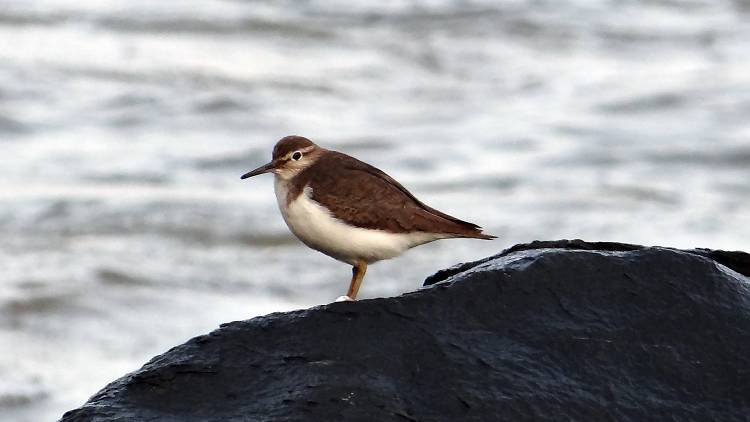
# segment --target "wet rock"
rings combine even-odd
[[[142,368],[108,385],[80,408],[64,414],[63,421],[230,421],[495,421],[562,420],[598,421],[695,420],[748,421],[750,404],[750,255],[740,252],[671,249],[614,243],[589,243],[581,241],[549,241],[515,246],[496,256],[441,271],[427,280],[428,287],[399,297],[337,303],[289,313],[280,313],[225,325],[210,334],[193,339],[153,359]]]

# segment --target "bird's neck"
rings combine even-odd
[[[283,212],[288,209],[289,204],[303,194],[305,187],[303,180],[298,177],[288,178],[282,177],[278,175],[275,175],[274,180],[274,189],[278,205],[281,211]]]
[[[290,179],[286,179],[275,173],[274,178],[274,190],[277,201],[279,207],[282,212],[287,208],[288,204],[288,195],[290,188]]]

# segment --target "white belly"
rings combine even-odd
[[[336,259],[354,265],[358,259],[370,263],[395,257],[412,247],[446,237],[446,235],[421,232],[413,233],[391,233],[380,230],[367,229],[350,226],[333,217],[327,209],[310,198],[311,189],[307,187],[300,196],[287,205],[287,182],[275,176],[275,191],[280,210],[287,225],[294,235],[308,246]]]

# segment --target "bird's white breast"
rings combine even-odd
[[[306,187],[300,195],[288,204],[287,197],[289,189],[289,182],[277,176],[275,180],[275,192],[279,208],[286,223],[292,233],[308,246],[336,259],[353,265],[358,260],[364,260],[369,263],[398,256],[409,248],[446,237],[445,235],[421,232],[411,233],[392,233],[380,230],[360,228],[348,225],[332,216],[329,210],[311,199],[311,187]]]

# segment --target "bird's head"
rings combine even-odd
[[[241,180],[261,174],[271,172],[283,179],[290,179],[300,172],[314,163],[323,151],[323,149],[305,137],[297,136],[286,136],[277,142],[273,150],[272,157],[272,161],[249,172],[241,176]]]

